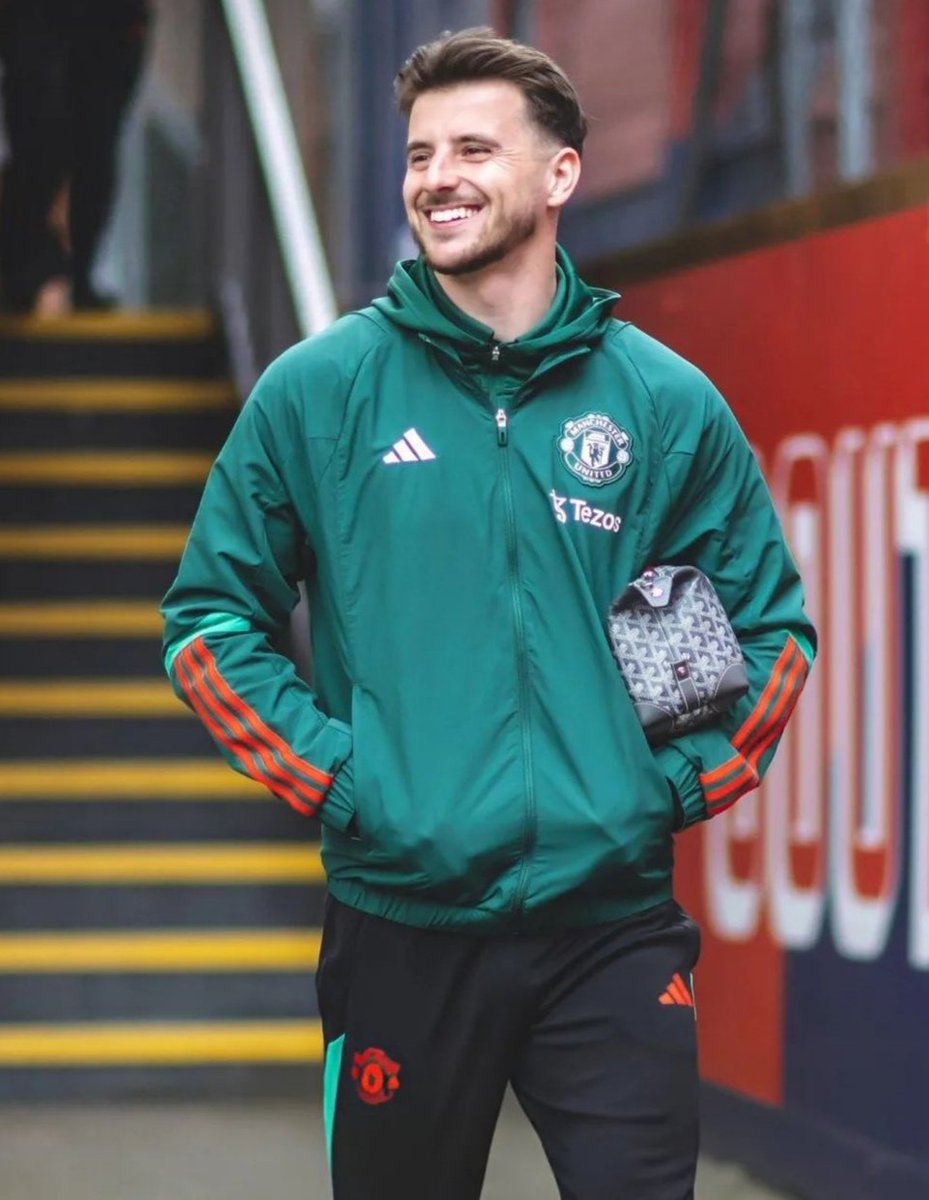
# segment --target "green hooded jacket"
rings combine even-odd
[[[589,924],[634,914],[671,896],[672,832],[723,810],[756,784],[769,763],[812,661],[816,636],[803,612],[801,584],[754,456],[722,397],[697,369],[611,312],[616,295],[586,287],[559,250],[557,296],[546,318],[526,335],[506,345],[452,305],[422,261],[398,264],[385,297],[281,355],[260,379],[211,471],[176,579],[164,601],[166,666],[176,689],[204,721],[229,763],[322,824],[322,852],[331,894],[348,905],[407,924],[489,932]],[[713,580],[744,648],[751,689],[718,724],[650,749],[610,651],[605,624],[611,602],[648,564],[693,562]],[[297,580],[307,580],[315,681],[310,687],[273,645],[298,599]]]

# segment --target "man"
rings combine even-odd
[[[616,295],[586,287],[556,243],[557,216],[577,185],[585,124],[572,84],[545,55],[479,28],[419,48],[398,75],[399,107],[410,118],[404,205],[422,256],[397,266],[386,297],[281,356],[261,379],[211,474],[176,581],[166,600],[168,672],[233,763],[305,813],[320,815],[330,892],[317,985],[327,1047],[324,1087],[335,1199],[477,1200],[505,1085],[510,1082],[540,1136],[563,1197],[579,1200],[682,1200],[692,1194],[697,1145],[697,1070],[691,972],[698,955],[698,930],[671,898],[672,833],[722,810],[759,781],[789,715],[813,655],[814,633],[802,610],[801,586],[752,453],[722,398],[694,367],[611,314]],[[604,633],[609,603],[648,563],[693,562],[713,579],[743,644],[752,687],[721,724],[650,750]],[[307,576],[313,617],[315,692],[270,645],[295,603],[298,577]]]

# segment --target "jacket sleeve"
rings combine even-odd
[[[289,438],[277,415],[264,412],[263,391],[272,389],[260,382],[238,419],[209,476],[175,579],[163,602],[165,667],[177,694],[197,713],[230,766],[258,781],[304,815],[316,815],[338,829],[345,829],[352,818],[351,727],[322,713],[313,689],[299,677],[292,662],[274,648],[274,637],[283,630],[299,597],[297,582],[309,551],[306,529],[302,528],[282,477],[282,462],[299,439]],[[306,479],[306,491],[312,495],[312,480]]]
[[[760,783],[794,708],[815,655],[816,634],[804,610],[802,585],[766,484],[752,450],[724,399],[707,382],[699,422],[689,422],[690,433],[670,440],[664,449],[670,495],[670,516],[659,536],[655,562],[686,562],[700,568],[714,584],[742,647],[750,689],[716,724],[674,739],[657,749],[657,758],[682,807],[681,828],[721,813]]]

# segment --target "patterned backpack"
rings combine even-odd
[[[711,722],[747,691],[748,681],[743,655],[718,595],[707,577],[694,566],[661,565],[647,569],[612,603],[608,620],[608,631],[613,652],[649,742],[654,745]]]

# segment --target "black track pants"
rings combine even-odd
[[[329,898],[317,984],[326,1042],[325,1099],[335,1200],[478,1200],[505,1087],[509,1081],[540,1138],[564,1200],[687,1200],[692,1197],[698,1145],[698,1077],[691,972],[699,953],[698,927],[671,901],[629,920],[542,936],[484,936],[417,929],[363,914]]]

